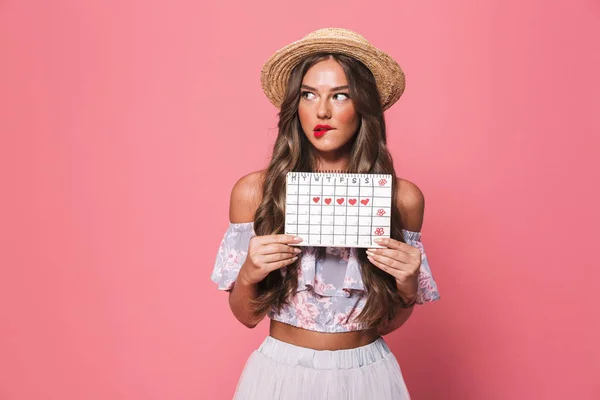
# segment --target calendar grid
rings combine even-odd
[[[371,227],[373,226],[373,206],[375,202],[374,200],[372,202],[371,200],[371,214],[370,212],[371,220]],[[370,240],[373,241],[373,231],[371,228],[370,232]],[[374,189],[373,190],[372,198],[374,199]],[[373,182],[372,186],[374,187],[374,181],[371,182]]]
[[[320,229],[319,232],[319,243],[322,243],[323,239],[322,240],[322,235],[323,229]],[[321,179],[321,189],[320,191],[322,197],[323,195],[323,191],[324,179]],[[322,223],[323,209],[323,201],[321,201],[321,208],[320,213],[321,217],[321,221]]]
[[[335,245],[335,241],[336,235],[335,233],[337,225],[336,222],[336,209],[335,205],[336,201],[336,181],[334,178],[334,183],[332,200],[333,204],[333,233],[334,243]]]
[[[296,202],[297,206],[295,207],[299,207],[300,202],[299,199],[299,194],[300,192],[299,187],[296,193],[297,195],[297,200]],[[296,229],[296,234],[299,234],[299,219],[297,216],[296,221],[297,226]]]
[[[348,210],[348,193],[346,190],[345,212],[346,218],[346,220],[344,226],[344,236],[347,237],[347,232],[348,224],[347,226]],[[348,188],[347,184],[346,187],[347,188]]]
[[[358,182],[359,183],[358,196],[359,202],[360,200],[361,188],[361,184],[362,180],[360,178]],[[357,230],[357,243],[359,242],[360,238],[360,225]],[[360,220],[360,212],[359,214],[359,222]]]
[[[372,241],[379,237],[390,237],[392,183],[390,174],[380,174],[326,173],[291,172],[287,174],[285,224],[285,233],[299,236],[304,240],[298,246],[349,247],[381,247]]]
[[[308,217],[308,222],[309,226],[308,231],[309,236],[312,234],[311,229],[312,226],[310,222],[311,216],[310,208],[312,207],[312,203],[310,203],[310,196],[312,193],[312,179],[309,179],[309,198]]]

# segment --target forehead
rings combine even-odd
[[[344,71],[340,64],[335,59],[329,59],[320,61],[310,67],[303,78],[302,83],[313,87],[326,86],[331,86],[331,87],[347,85],[347,79]]]

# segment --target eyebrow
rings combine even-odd
[[[330,91],[330,92],[342,90],[349,89],[349,86],[347,85],[342,85],[344,86],[339,86],[331,88]],[[302,88],[314,91],[318,91],[317,89],[304,84],[301,85]]]

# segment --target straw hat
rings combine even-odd
[[[405,75],[398,63],[386,53],[373,46],[362,36],[350,30],[341,28],[326,28],[312,32],[303,38],[280,49],[271,56],[264,65],[261,72],[261,84],[264,92],[273,105],[280,108],[291,71],[304,57],[317,53],[324,52],[348,55],[360,61],[367,66],[374,75],[381,99],[383,110],[388,109],[399,99],[405,88]]]

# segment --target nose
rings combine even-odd
[[[317,117],[320,119],[327,119],[331,118],[331,112],[329,104],[326,98],[324,98],[319,101],[317,111]]]

